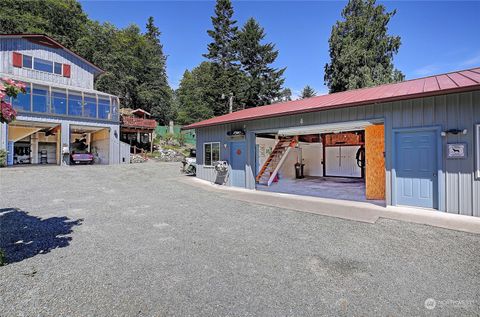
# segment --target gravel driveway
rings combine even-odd
[[[0,247],[6,250],[10,264],[0,268],[0,316],[302,316],[331,316],[480,315],[480,235],[471,234],[389,220],[368,224],[232,200],[221,193],[209,191],[180,182],[179,165],[161,162],[118,166],[35,167],[0,169]]]

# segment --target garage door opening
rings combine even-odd
[[[343,126],[339,128],[331,127],[331,130],[306,128],[288,129],[274,133],[264,133],[256,135],[256,190],[285,193],[357,201],[368,201],[378,204],[384,204],[385,194],[384,137],[384,125],[374,125],[370,123],[362,126],[353,124],[350,129]]]
[[[110,139],[109,138],[110,132],[108,128],[103,128],[83,126],[79,126],[75,125],[70,127],[70,164],[74,165],[83,164],[109,164]]]
[[[39,164],[46,165],[60,165],[60,125],[54,124],[30,122],[16,121],[8,125],[8,151],[7,164],[16,166],[35,165]]]

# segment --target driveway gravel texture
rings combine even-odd
[[[150,163],[111,166],[39,167],[21,167],[0,169],[0,247],[6,251],[9,264],[0,268],[0,316],[439,316],[480,316],[480,235],[471,234],[410,223],[380,219],[375,225],[238,201],[225,194],[188,184],[180,173],[180,163]]]

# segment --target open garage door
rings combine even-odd
[[[70,128],[70,164],[109,164],[110,144],[110,130],[107,128],[76,125],[72,125]]]
[[[51,164],[55,165],[60,164],[60,134],[61,132],[60,125],[52,123],[32,122],[18,120],[8,125],[8,136],[9,156],[7,160],[8,165],[44,164]]]

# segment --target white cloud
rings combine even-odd
[[[414,71],[415,75],[420,76],[427,76],[435,74],[439,72],[440,68],[438,65],[430,64],[432,65],[427,65],[422,67],[415,70]]]
[[[480,53],[477,54],[477,55],[465,60],[461,63],[461,66],[476,66],[480,65]]]

